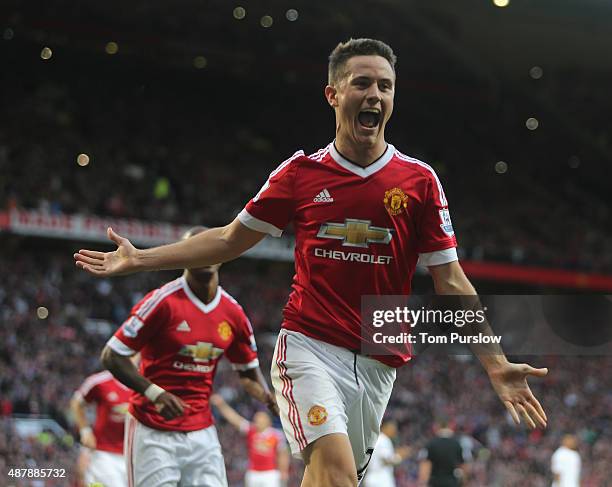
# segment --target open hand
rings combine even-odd
[[[542,407],[529,388],[527,381],[527,376],[543,377],[547,375],[549,369],[543,368],[537,369],[527,364],[517,364],[508,362],[488,372],[489,377],[496,392],[517,425],[520,424],[520,416],[522,416],[528,426],[532,429],[538,427],[545,428],[547,425],[547,417]]]
[[[108,238],[116,244],[118,248],[114,251],[110,252],[102,252],[82,249],[74,255],[76,266],[84,270],[93,275],[100,277],[106,277],[129,274],[137,271],[136,258],[137,250],[127,238],[122,237],[116,233],[109,227],[107,231]]]

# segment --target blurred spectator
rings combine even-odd
[[[565,435],[562,440],[561,445],[553,454],[551,460],[551,469],[553,476],[553,487],[580,487],[581,460],[577,448],[577,438],[573,435]]]
[[[364,482],[365,487],[396,487],[395,480],[394,467],[398,465],[409,455],[411,451],[410,447],[403,446],[396,449],[393,442],[397,438],[398,432],[397,423],[392,420],[383,420],[381,426],[380,433],[369,462],[368,465]]]
[[[435,426],[435,437],[426,444],[419,455],[419,476],[418,480],[421,487],[458,487],[463,484],[466,470],[466,461],[463,456],[463,449],[459,441],[447,421],[438,421]]]

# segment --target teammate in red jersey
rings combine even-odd
[[[285,440],[281,432],[273,428],[270,416],[265,412],[259,411],[254,415],[252,423],[238,413],[218,394],[212,394],[211,402],[228,422],[246,436],[249,462],[247,471],[245,475],[245,487],[280,487],[288,481],[289,457]]]
[[[131,391],[113,377],[109,371],[102,371],[88,377],[74,394],[70,405],[76,424],[79,429],[81,444],[85,447],[80,456],[79,463],[82,470],[83,479],[85,486],[95,482],[120,487],[127,487],[127,479],[123,449],[125,416]],[[88,403],[95,405],[96,409],[95,421],[93,428],[89,425],[85,410]]]
[[[252,328],[241,306],[218,285],[218,265],[185,270],[183,276],[149,293],[134,306],[129,317],[108,342],[102,353],[103,363],[117,378],[133,390],[130,400],[125,446],[129,487],[149,487],[177,485],[211,487],[225,487],[227,483],[224,462],[210,410],[209,399],[218,362],[224,354],[240,375],[242,384],[253,397],[275,408],[274,400],[260,371]],[[139,352],[141,356],[140,371],[127,358]],[[205,229],[199,226],[187,235],[195,235]]]
[[[129,241],[109,229],[109,237],[119,248],[111,253],[82,250],[74,256],[78,266],[96,276],[112,276],[147,270],[208,265],[236,258],[268,234],[278,237],[290,221],[296,230],[295,262],[296,272],[271,371],[284,429],[294,454],[300,452],[306,464],[302,487],[353,487],[363,475],[379,432],[379,426],[395,379],[395,368],[411,358],[407,350],[376,360],[359,353],[362,348],[360,308],[362,295],[396,295],[410,292],[410,282],[418,259],[429,268],[437,294],[472,295],[477,294],[458,263],[448,203],[437,176],[427,164],[402,154],[385,141],[385,127],[392,113],[396,82],[395,56],[388,45],[373,39],[352,39],[337,46],[330,55],[325,98],[336,114],[336,139],[325,148],[307,157],[301,150],[279,166],[236,219],[225,227],[212,229],[186,242],[144,250],[135,249]],[[526,383],[528,375],[544,376],[548,370],[509,362],[499,346],[491,353],[477,353],[499,397],[518,424],[521,416],[530,427],[546,426],[546,415]]]

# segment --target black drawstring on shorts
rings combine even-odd
[[[359,382],[357,372],[356,366],[357,364],[357,353],[354,353],[354,373],[357,385],[359,386]]]

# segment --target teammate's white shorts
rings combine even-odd
[[[205,429],[189,432],[162,431],[150,428],[137,421],[132,415],[126,414],[125,453],[129,487],[227,487],[227,481],[224,461],[215,426],[211,426]]]
[[[396,487],[395,479],[392,470],[390,471],[368,471],[368,472],[365,478],[365,487]]]
[[[127,481],[126,464],[124,456],[121,454],[98,450],[90,450],[89,463],[84,475],[85,485],[96,483],[103,485],[105,487],[127,487]]]
[[[382,418],[388,402],[396,375],[396,370],[378,361],[292,331],[281,329],[276,345],[271,371],[272,382],[281,414],[281,421],[292,452],[296,456],[309,444],[323,436],[334,433],[342,433],[348,435],[352,448],[358,475],[361,480],[378,438]]]
[[[245,487],[281,487],[281,476],[280,471],[276,470],[259,471],[253,470],[247,470],[245,477]]]

